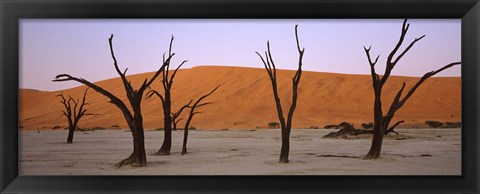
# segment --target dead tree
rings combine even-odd
[[[256,53],[262,61],[266,70],[271,81],[276,106],[281,128],[282,143],[279,161],[281,163],[287,163],[289,162],[288,158],[290,145],[289,139],[292,125],[292,120],[294,111],[296,107],[297,95],[298,84],[299,84],[302,72],[302,61],[305,49],[301,49],[299,42],[297,29],[298,25],[295,25],[295,33],[297,48],[299,55],[298,68],[292,80],[292,103],[289,110],[287,117],[287,121],[285,121],[280,100],[278,93],[276,67],[271,54],[270,48],[269,41],[267,41],[267,51],[265,51],[265,60],[257,51]]]
[[[61,116],[65,116],[68,120],[69,130],[67,139],[67,143],[69,144],[73,143],[73,140],[74,132],[77,127],[79,121],[83,116],[88,115],[95,115],[90,113],[86,113],[88,109],[84,109],[84,105],[88,105],[89,104],[85,102],[88,88],[87,88],[84,93],[82,101],[80,103],[80,100],[75,101],[70,95],[67,101],[63,94],[56,95],[62,98],[62,100],[61,101],[65,108]],[[72,101],[73,103],[73,108],[72,105]]]
[[[173,40],[173,35],[170,42],[170,50],[168,58],[163,60],[163,63],[150,79],[146,78],[140,87],[136,91],[132,86],[129,80],[127,80],[126,75],[128,68],[121,72],[114,54],[112,41],[113,39],[113,35],[110,36],[109,41],[110,50],[114,65],[116,71],[121,78],[131,109],[131,111],[124,102],[108,91],[82,78],[78,78],[67,74],[58,74],[53,82],[70,81],[76,81],[85,85],[91,88],[110,99],[110,103],[114,104],[123,114],[132,134],[133,140],[133,152],[129,157],[121,161],[114,166],[119,167],[123,165],[131,164],[133,166],[146,166],[146,158],[144,142],[144,134],[143,119],[141,111],[141,104],[144,92],[165,69],[166,66],[174,55],[171,51]]]
[[[187,154],[187,147],[186,149],[187,144],[189,127],[190,123],[193,118],[194,115],[202,112],[196,112],[195,109],[206,105],[211,104],[211,102],[201,103],[201,101],[215,92],[220,86],[219,84],[218,86],[211,91],[211,92],[199,98],[192,106],[188,106],[190,108],[190,112],[184,127],[184,137],[183,142],[181,155],[183,155]],[[187,104],[189,105],[191,103]]]
[[[173,128],[171,129],[176,130],[177,130],[177,125],[179,121],[183,120],[183,118],[178,119],[179,115],[180,116],[184,109],[189,107],[192,102],[192,99],[189,103],[181,107],[179,110],[172,113],[171,112],[171,117]]]
[[[169,74],[170,60],[165,60],[165,56],[164,58],[165,70],[162,75],[163,79],[162,80],[162,84],[164,92],[162,95],[155,90],[150,90],[147,94],[147,96],[151,96],[155,93],[161,100],[163,109],[164,121],[164,139],[163,143],[161,147],[154,155],[170,155],[171,146],[172,142],[172,137],[171,130],[172,132],[171,101],[171,89],[173,85],[173,81],[176,74],[178,70],[183,64],[188,61],[183,61],[174,71],[170,77]],[[170,46],[169,55],[171,54],[171,44]]]
[[[389,134],[390,133],[396,133],[394,134],[399,135],[399,133],[393,130],[396,128],[396,127],[402,123],[404,123],[404,120],[399,121],[397,122],[385,131],[385,135]]]
[[[375,71],[375,66],[378,60],[379,54],[374,61],[373,61],[370,55],[370,51],[371,47],[368,48],[364,47],[370,67],[374,94],[374,133],[370,150],[365,157],[365,159],[375,159],[379,157],[384,136],[388,130],[389,126],[395,114],[413,94],[416,90],[424,81],[438,73],[453,66],[461,64],[461,62],[457,62],[451,63],[437,70],[429,72],[423,75],[413,87],[402,97],[402,94],[405,88],[406,84],[404,83],[395,96],[386,114],[382,113],[382,101],[381,103],[382,88],[387,81],[393,69],[404,55],[413,47],[415,43],[425,37],[424,35],[414,39],[395,59],[394,55],[396,55],[404,40],[406,34],[409,28],[409,24],[407,24],[407,19],[405,19],[403,23],[401,34],[398,42],[387,58],[385,71],[381,78]],[[394,127],[400,123],[398,123],[392,126]]]
[[[179,122],[180,121],[184,119],[182,118],[178,119],[178,118],[185,108],[189,108],[189,106],[192,102],[192,99],[189,103],[183,106],[177,111],[172,112],[170,116],[172,118],[170,118],[172,126],[172,130],[177,130],[177,126]],[[149,90],[151,91],[147,92],[146,99],[148,99],[152,97],[154,95],[158,96],[161,99],[163,99],[163,96],[156,91],[154,90]]]
[[[348,136],[355,136],[365,134],[373,134],[375,130],[361,129],[356,129],[351,123],[343,122],[338,125],[331,125],[331,126],[336,128],[340,128],[340,130],[338,131],[329,133],[323,136],[323,138],[338,138]],[[399,135],[399,133],[395,131],[394,132],[395,127],[404,122],[403,120],[399,121],[393,125],[387,131],[386,129],[385,136],[389,133],[394,133],[398,135]]]

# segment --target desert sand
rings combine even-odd
[[[99,130],[87,132],[76,132],[73,144],[66,144],[67,130],[44,130],[39,132],[30,130],[20,130],[19,171],[20,175],[461,175],[461,129],[397,129],[400,135],[388,135],[384,141],[381,158],[374,160],[363,160],[362,158],[368,151],[371,141],[368,136],[357,139],[322,139],[322,136],[335,130],[321,129],[293,129],[291,136],[290,164],[278,164],[280,144],[280,129],[236,130],[218,130],[190,131],[190,135],[187,155],[180,155],[183,131],[174,131],[171,156],[152,156],[151,154],[157,151],[163,138],[163,131],[146,131],[147,166],[139,168],[125,166],[119,169],[114,168],[114,164],[129,155],[132,149],[131,133],[124,129],[122,130]],[[330,154],[342,157],[328,157]]]
[[[267,123],[278,120],[270,83],[265,69],[259,68],[210,66],[200,66],[189,69],[181,69],[176,76],[172,92],[172,109],[176,110],[192,99],[196,99],[205,94],[221,83],[220,88],[206,100],[214,103],[199,109],[203,114],[196,115],[191,124],[200,130],[207,129],[242,129],[267,128]],[[359,127],[361,123],[373,122],[373,93],[370,75],[353,75],[333,73],[310,72],[305,71],[302,76],[298,91],[299,93],[296,111],[294,115],[294,128],[308,128],[312,126],[322,127],[328,124],[338,124],[344,121],[352,123]],[[429,120],[457,122],[461,121],[461,77],[433,77],[428,80],[418,89],[414,95],[396,115],[394,122],[398,120],[406,120],[400,127],[426,127],[424,121]],[[51,129],[55,126],[67,127],[67,120],[60,116],[63,106],[59,101],[58,94],[70,95],[75,98],[81,98],[86,87],[80,86],[74,88],[51,92],[23,89],[19,90],[19,122],[22,129],[38,130]],[[94,116],[86,116],[79,122],[79,127],[90,128],[98,126],[108,128],[114,125],[119,125],[122,129],[127,127],[121,112],[103,96],[90,89],[87,95],[88,111],[100,115]],[[158,97],[145,101],[142,105],[144,125],[147,130],[162,127],[163,123],[162,107]],[[394,96],[401,86],[402,82],[406,82],[408,90],[420,78],[412,77],[391,76],[383,91],[383,98],[384,108],[388,107]],[[295,72],[290,70],[278,70],[278,81],[279,93],[284,109],[290,106],[291,100],[291,78]],[[120,79],[114,78],[95,83],[126,101],[124,89]],[[146,78],[150,78],[154,73],[146,73],[127,76],[134,86],[140,85]],[[162,92],[161,82],[157,80],[151,87]],[[183,127],[183,121],[178,125]]]

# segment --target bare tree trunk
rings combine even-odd
[[[201,103],[200,102],[207,97],[214,93],[220,86],[219,84],[216,88],[215,88],[209,93],[201,97],[191,106],[189,106],[192,101],[192,100],[186,105],[180,109],[179,113],[180,112],[185,108],[189,107],[190,108],[190,112],[184,127],[184,135],[182,149],[181,155],[183,155],[187,154],[187,146],[188,136],[189,126],[192,120],[194,115],[201,113],[202,112],[196,112],[195,109],[206,105],[211,104],[211,102]]]
[[[267,41],[267,50],[265,53],[265,59],[257,51],[256,53],[262,61],[270,79],[272,86],[273,94],[277,110],[277,114],[279,119],[281,128],[282,144],[280,154],[279,163],[287,163],[289,162],[288,158],[290,146],[290,142],[289,142],[292,125],[293,114],[296,107],[297,97],[298,84],[299,84],[302,72],[302,61],[305,49],[301,49],[299,42],[297,29],[298,25],[295,25],[295,33],[297,48],[299,55],[298,68],[292,80],[292,103],[289,110],[287,117],[287,121],[285,121],[281,104],[278,92],[277,84],[276,67],[274,62],[272,56],[270,49],[269,41]]]
[[[183,155],[187,154],[187,147],[188,133],[189,129],[186,127],[184,130],[184,135],[183,139],[182,150],[181,155]]]
[[[142,129],[140,128],[136,128],[138,129],[130,130],[132,131],[133,143],[133,151],[131,155],[127,158],[114,165],[118,168],[122,167],[121,166],[130,164],[135,167],[145,166],[146,164],[146,156],[144,144],[144,133]]]
[[[373,137],[370,150],[369,151],[365,157],[365,159],[375,159],[379,157],[380,155],[382,145],[384,136],[385,133],[383,131],[385,130],[379,129],[374,129]]]
[[[171,146],[172,142],[172,121],[170,116],[171,112],[171,105],[170,90],[165,90],[163,107],[164,117],[164,138],[163,143],[161,147],[157,153],[154,154],[156,155],[170,155]]]
[[[74,132],[80,119],[85,115],[94,115],[96,114],[86,113],[87,111],[84,107],[87,103],[85,102],[88,89],[89,88],[87,88],[84,93],[83,98],[81,103],[80,104],[80,100],[75,100],[70,96],[68,96],[68,100],[67,101],[63,95],[63,94],[56,95],[62,98],[62,101],[61,101],[65,108],[65,110],[61,116],[63,116],[67,117],[69,128],[69,130],[67,140],[67,144],[69,144],[73,143],[73,140]],[[72,105],[72,101],[73,103],[73,108]]]
[[[288,163],[289,161],[289,157],[290,141],[290,130],[287,131],[287,130],[282,129],[282,143],[280,155],[279,160],[280,163]]]
[[[141,116],[136,115],[128,124],[129,125],[133,140],[133,151],[131,155],[127,158],[119,162],[115,165],[118,169],[119,168],[124,165],[128,165],[129,164],[135,167],[139,167],[147,165],[146,164],[146,155],[144,143],[144,135],[143,120]]]
[[[73,142],[73,138],[74,134],[75,126],[73,126],[73,121],[72,123],[71,114],[68,119],[69,126],[69,130],[67,140],[67,144],[72,144]],[[72,112],[67,110],[67,113],[72,114],[70,113]],[[70,105],[67,106],[70,107]]]
[[[67,140],[68,145],[69,144],[73,143],[74,128],[73,127],[69,127],[68,137]]]
[[[147,94],[147,98],[149,98],[155,94],[161,99],[163,107],[164,123],[164,139],[163,143],[161,147],[154,155],[170,155],[171,146],[172,142],[172,128],[171,107],[171,89],[173,85],[175,75],[179,69],[183,64],[188,61],[184,61],[176,68],[171,76],[167,75],[169,74],[170,61],[168,59],[166,62],[164,57],[164,64],[166,64],[165,69],[163,72],[163,76],[162,83],[164,91],[164,96],[163,96],[155,90],[150,90]],[[168,54],[171,55],[171,46]],[[173,36],[172,39],[173,41]]]
[[[121,72],[114,54],[113,45],[113,34],[109,39],[110,52],[116,72],[121,78],[132,112],[123,101],[108,91],[84,79],[72,76],[68,74],[60,74],[55,77],[54,82],[71,81],[75,81],[83,84],[91,88],[108,98],[110,103],[114,104],[122,113],[131,131],[133,140],[133,150],[132,154],[115,165],[116,167],[120,167],[124,165],[130,164],[133,166],[146,166],[146,157],[144,143],[144,135],[143,120],[141,112],[141,104],[144,92],[165,69],[174,55],[171,51],[173,40],[173,35],[170,44],[169,56],[163,63],[161,66],[150,79],[145,79],[140,88],[136,89],[133,88],[130,81],[126,77],[126,73],[128,68]]]
[[[191,121],[194,115],[200,113],[198,112],[193,112],[196,110],[194,110],[197,106],[199,101],[197,101],[191,108],[189,116],[185,124],[184,131],[184,135],[183,139],[182,150],[181,155],[183,155],[187,154],[187,143],[188,139],[189,127]]]
[[[173,131],[177,130],[177,122],[176,121],[172,119],[172,129]]]
[[[381,89],[379,84],[374,84],[373,88],[374,88],[375,97],[374,104],[374,123],[373,136],[370,150],[366,156],[365,155],[365,159],[374,159],[379,157],[380,155],[381,148],[383,141],[384,132],[382,128],[383,120],[382,106],[381,99]]]
[[[171,138],[172,134],[171,126],[166,128],[165,127],[164,134],[164,140],[162,145],[160,149],[153,155],[170,155],[171,146],[172,142]],[[167,129],[168,128],[170,129]]]
[[[141,117],[139,118],[137,118],[135,122],[136,123],[137,129],[134,130],[134,139],[133,137],[134,145],[134,151],[133,153],[135,162],[133,163],[136,165],[141,166],[145,166],[146,164],[146,155],[145,151],[143,122]]]
[[[370,55],[370,51],[371,47],[368,48],[364,47],[370,67],[374,93],[375,94],[374,109],[374,132],[371,147],[364,159],[374,159],[379,158],[383,141],[384,135],[390,132],[394,132],[394,128],[404,121],[399,121],[389,128],[389,126],[395,114],[413,94],[420,85],[426,80],[436,74],[455,65],[461,64],[461,62],[457,62],[451,63],[435,71],[428,72],[410,89],[406,95],[402,97],[402,94],[405,88],[406,84],[404,83],[394,98],[386,114],[383,114],[382,110],[381,95],[383,86],[387,82],[392,70],[403,56],[412,48],[415,43],[425,37],[424,35],[414,40],[394,59],[394,57],[404,41],[405,36],[409,28],[409,24],[407,24],[407,19],[404,19],[400,38],[395,47],[390,53],[387,58],[386,66],[384,75],[381,78],[375,71],[375,66],[378,60],[379,54],[374,61]]]

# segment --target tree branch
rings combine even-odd
[[[407,24],[407,19],[405,19],[403,23],[401,36],[397,44],[390,54],[389,55],[387,59],[387,64],[384,75],[383,76],[381,82],[382,85],[386,82],[391,73],[391,72],[394,67],[403,56],[412,48],[414,44],[420,40],[425,37],[425,35],[421,36],[422,37],[417,38],[407,46],[407,47],[392,63],[392,59],[402,44],[403,42],[409,27],[409,24]]]
[[[115,69],[121,78],[126,91],[127,91],[127,95],[129,98],[129,99],[134,97],[134,91],[131,85],[126,78],[125,74],[128,69],[127,67],[123,73],[122,73],[119,68],[118,65],[117,60],[114,53],[113,46],[113,34],[111,34],[111,36],[109,39],[109,45],[111,56],[114,62]]]
[[[118,98],[109,92],[102,88],[84,79],[71,76],[67,74],[60,74],[56,76],[54,80],[51,80],[54,82],[71,81],[71,80],[76,81],[85,85],[91,88],[110,99],[110,103],[112,103],[116,105],[122,112],[128,121],[133,119],[132,115],[125,104]]]
[[[405,122],[403,121],[405,120],[403,120],[396,122],[396,123],[385,131],[385,134],[391,133],[395,133],[395,134],[399,135],[399,133],[393,130],[400,124]]]
[[[273,76],[272,70],[270,66],[270,65],[269,61],[267,65],[267,63],[263,57],[257,52],[256,53],[260,58],[262,61],[267,72],[270,79],[271,80],[275,80],[275,78]],[[266,54],[267,61],[268,60],[268,56],[266,52],[265,54]]]
[[[191,103],[192,103],[193,100],[190,100],[188,104],[183,105],[179,110],[173,113],[172,112],[172,117],[174,121],[181,113],[182,113],[185,108],[189,108]]]
[[[175,121],[176,126],[177,125],[178,125],[179,122],[185,118],[181,118]]]
[[[410,44],[395,60],[392,64],[393,64],[394,67],[402,57],[412,48],[414,44],[425,37],[427,35],[422,35],[421,37],[417,38],[413,41]]]
[[[273,60],[273,58],[271,54],[270,45],[268,40],[267,42],[267,49],[268,53],[267,62],[270,68],[270,69],[273,73],[272,74],[275,80],[276,80],[277,76],[276,75],[276,66]],[[270,65],[271,62],[271,67]],[[273,67],[273,72],[272,70]]]
[[[280,99],[278,95],[278,91],[276,77],[276,68],[272,58],[271,60],[271,53],[269,47],[269,41],[267,41],[267,51],[265,51],[265,56],[266,60],[264,60],[262,56],[257,52],[256,51],[257,54],[261,59],[267,72],[271,82],[275,101],[277,110],[277,112],[282,128],[285,127],[285,120],[283,114],[282,105],[281,107]],[[272,61],[272,64],[270,64],[270,61]]]
[[[298,30],[297,32],[298,25],[295,25],[295,34],[297,46],[297,51],[298,49],[299,55],[298,68],[293,78],[292,79],[292,94],[293,92],[292,99],[292,103],[289,110],[287,120],[287,128],[291,129],[292,124],[293,114],[296,107],[297,97],[298,84],[299,84],[302,72],[302,62],[305,49],[306,48],[300,49],[300,45],[298,35]]]
[[[143,94],[143,93],[146,89],[150,87],[150,86],[153,82],[160,74],[161,73],[165,74],[165,70],[167,65],[170,63],[171,59],[175,54],[176,53],[171,53],[174,38],[173,35],[170,41],[169,50],[170,51],[168,59],[165,60],[165,53],[163,56],[163,63],[161,66],[152,77],[149,81],[145,81],[140,88],[138,93]]]
[[[371,46],[367,49],[364,45],[364,50],[367,56],[368,61],[370,65],[371,74],[374,86],[375,85],[377,84],[379,80],[379,76],[378,75],[375,71],[375,66],[379,59],[380,55],[377,56],[374,62],[372,62],[370,52]]]
[[[388,118],[392,118],[394,114],[400,107],[400,98],[403,92],[406,85],[406,84],[404,81],[400,90],[399,90],[394,98],[388,111],[386,116],[384,117]]]
[[[164,97],[160,94],[160,93],[155,90],[149,90],[146,95],[146,99],[150,99],[153,95],[157,95],[160,99],[162,103],[162,107],[165,103]]]
[[[404,39],[409,27],[409,24],[407,24],[407,19],[404,19],[403,23],[402,28],[401,34],[399,40],[394,48],[390,53],[387,58],[387,63],[391,63],[393,57],[398,50],[402,44],[404,40]]]
[[[182,62],[174,71],[174,72],[171,77],[168,84],[168,88],[170,89],[172,87],[174,78],[177,72],[182,65],[188,61],[186,60]]]
[[[433,76],[441,72],[446,69],[447,69],[456,65],[460,65],[462,63],[460,62],[453,62],[455,63],[451,63],[437,70],[426,73],[409,91],[404,98],[400,101],[401,105],[403,105],[412,95],[415,91],[424,81]]]

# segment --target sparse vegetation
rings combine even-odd
[[[362,123],[361,125],[363,129],[369,129],[373,128],[374,124],[371,122],[369,123]]]
[[[268,124],[269,128],[279,128],[280,126],[281,125],[277,122],[269,122]]]
[[[460,128],[462,127],[462,123],[460,122],[447,122],[440,128]]]
[[[322,137],[325,138],[336,138],[340,137],[344,138],[348,135],[355,136],[362,134],[373,134],[374,132],[374,130],[361,129],[356,129],[353,124],[347,122],[343,122],[338,125],[341,129],[340,130],[336,132],[332,132]],[[390,133],[394,133],[397,135],[399,135],[399,133],[395,131],[394,132],[395,127],[404,122],[403,120],[401,121],[399,121],[392,126],[392,127],[385,131],[385,135]]]
[[[443,123],[438,121],[434,121],[429,120],[425,121],[425,125],[426,123],[427,125],[433,128],[438,128],[443,126],[445,124]]]
[[[330,124],[329,125],[325,125],[324,128],[325,129],[338,129],[342,128],[338,125],[334,125]]]
[[[77,131],[92,131],[99,130],[103,130],[107,129],[107,128],[100,126],[94,126],[96,127],[88,128],[82,128],[78,127],[74,130]]]
[[[90,131],[99,130],[104,130],[107,128],[100,126],[96,126],[94,127],[89,129]]]
[[[429,127],[434,128],[461,128],[462,125],[461,122],[444,122],[429,120],[425,121],[425,122]]]
[[[56,125],[52,127],[53,130],[57,129],[61,129],[62,127],[63,126]]]

